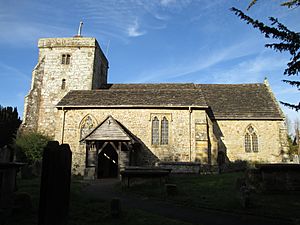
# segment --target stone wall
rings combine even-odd
[[[106,84],[107,83],[108,65],[108,61],[105,56],[100,47],[98,43],[96,41],[96,45],[94,59],[93,84],[93,85],[92,89],[96,89],[100,88],[102,84]]]
[[[71,90],[90,90],[94,87],[99,87],[102,82],[106,82],[106,71],[104,77],[101,79],[102,73],[96,69],[100,67],[96,64],[101,64],[101,60],[103,60],[103,65],[107,65],[107,61],[102,52],[95,38],[73,37],[75,38],[52,38],[40,39],[38,44],[39,50],[39,58],[38,67],[33,71],[32,86],[28,96],[25,101],[24,122],[28,128],[33,127],[38,131],[54,138],[55,129],[55,125],[57,114],[56,104],[61,100],[63,96]],[[70,63],[62,63],[62,54],[66,55],[70,55]],[[97,84],[93,84],[93,82],[97,82]]]
[[[244,160],[266,162],[281,162],[283,149],[280,131],[283,121],[243,120],[211,121],[204,110],[191,110],[187,109],[81,109],[73,109],[67,110],[63,120],[63,111],[59,110],[56,127],[56,140],[62,140],[62,129],[64,120],[64,142],[70,144],[74,156],[73,165],[74,172],[83,174],[85,163],[85,145],[79,143],[80,137],[80,125],[82,120],[89,114],[94,121],[94,124],[98,124],[103,121],[110,115],[128,129],[141,142],[141,149],[136,160],[138,166],[154,165],[157,161],[194,162],[216,164],[217,151],[225,151],[229,161],[240,160]],[[169,123],[169,145],[151,145],[151,128],[152,124],[151,120],[154,116],[160,117],[167,116]],[[245,153],[244,138],[246,129],[249,124],[254,127],[258,135],[258,152]]]
[[[218,142],[218,146],[219,150],[224,151],[226,154],[230,161],[239,160],[245,160],[261,162],[281,162],[283,156],[282,154],[286,147],[282,145],[284,136],[280,133],[284,131],[282,131],[283,121],[265,120],[220,120],[214,122],[214,131],[215,137]],[[245,152],[245,134],[246,130],[249,125],[253,126],[258,136],[258,152]]]
[[[38,63],[33,70],[32,75],[32,79],[31,88],[28,95],[25,97],[24,108],[22,125],[20,127],[20,131],[23,132],[36,132],[38,128],[39,111],[41,94],[42,85],[44,70],[44,58],[41,58],[41,59]]]
[[[63,142],[70,144],[74,156],[73,159],[73,167],[76,172],[82,173],[85,166],[85,146],[79,143],[80,135],[80,128],[81,120],[89,114],[96,122],[98,124],[105,120],[110,115],[124,126],[136,137],[142,142],[142,151],[139,157],[140,164],[151,165],[158,161],[195,161],[195,121],[201,120],[206,121],[206,115],[205,110],[200,110],[195,115],[195,111],[191,112],[187,109],[174,110],[168,109],[78,109],[68,110],[65,115],[64,134]],[[169,145],[151,145],[151,127],[152,123],[151,118],[155,115],[159,117],[159,118],[164,115],[169,119]],[[56,140],[62,140],[63,115],[63,111],[59,109],[59,114],[57,118],[56,131]],[[207,148],[202,151],[207,151]]]

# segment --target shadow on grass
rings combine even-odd
[[[107,225],[111,224],[138,225],[150,225],[161,224],[170,225],[189,224],[159,216],[140,210],[123,209],[121,218],[113,219],[110,214],[110,201],[89,199],[82,194],[82,189],[88,184],[74,178],[71,185],[70,207],[69,218],[69,225],[83,225],[87,224],[92,225],[100,224]],[[38,179],[32,179],[30,180],[18,180],[18,189],[17,193],[26,193],[31,196],[32,208],[15,211],[6,224],[13,225],[37,225],[39,192],[40,180]]]
[[[177,188],[177,194],[175,195],[167,196],[165,188],[166,187],[152,184],[144,184],[135,186],[124,190],[126,192],[149,198],[153,198],[173,202],[182,205],[199,208],[207,208],[231,212],[273,217],[277,218],[288,219],[296,221],[300,221],[300,216],[299,212],[300,208],[300,192],[284,193],[275,193],[271,194],[263,193],[251,193],[250,198],[250,206],[247,208],[243,208],[241,204],[239,192],[236,187],[236,180],[244,175],[240,172],[238,173],[232,173],[208,175],[180,176],[171,176],[168,181],[168,183],[176,184]]]

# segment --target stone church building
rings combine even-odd
[[[73,173],[98,177],[115,177],[124,166],[150,166],[160,162],[198,162],[202,164],[216,164],[218,154],[224,156],[228,161],[243,160],[269,162],[281,162],[286,151],[286,130],[283,114],[273,94],[267,81],[263,83],[243,84],[204,84],[182,83],[136,84],[111,84],[107,82],[108,70],[109,66],[108,61],[95,38],[79,37],[66,38],[44,38],[39,40],[38,45],[39,51],[38,62],[33,70],[31,89],[25,99],[25,105],[22,128],[23,132],[35,131],[45,134],[62,143],[68,143],[73,153]]]

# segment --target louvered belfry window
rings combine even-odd
[[[245,151],[248,152],[258,152],[258,137],[256,132],[254,128],[253,128],[250,124],[246,130],[245,137]]]
[[[159,121],[157,117],[154,117],[152,121],[152,145],[158,145],[159,143]]]

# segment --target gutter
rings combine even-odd
[[[191,133],[191,120],[192,108],[190,105],[188,109],[189,111],[189,151],[190,163],[192,160],[191,154],[192,152],[192,143],[190,142],[192,142],[191,138],[192,140]]]
[[[198,105],[192,106],[187,106],[189,105],[184,106],[180,106],[164,105],[58,105],[55,107],[59,109],[70,108],[170,108],[174,109],[175,108],[182,109],[186,108],[191,109],[189,108],[200,109],[205,109],[209,108],[207,105],[203,106],[196,106]]]

